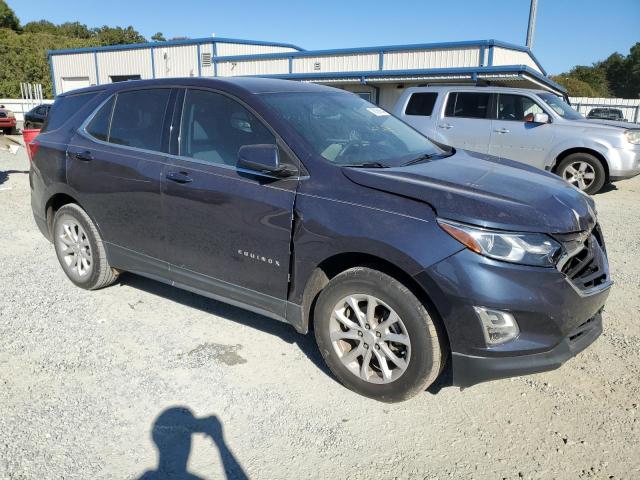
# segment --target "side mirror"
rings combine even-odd
[[[240,148],[238,152],[238,167],[256,171],[262,173],[271,174],[280,177],[285,177],[290,176],[295,173],[290,169],[280,164],[279,159],[278,146],[270,144],[256,144],[254,145],[245,145]]]
[[[541,124],[546,123],[550,123],[549,115],[545,113],[536,113],[534,114],[532,113],[525,116],[525,122],[528,123],[537,123]]]

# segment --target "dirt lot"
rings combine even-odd
[[[640,178],[624,182],[596,197],[616,283],[605,312],[605,333],[593,346],[558,371],[480,385],[464,391],[447,387],[434,394],[426,392],[402,404],[386,405],[360,397],[339,385],[323,366],[311,337],[298,336],[292,327],[132,275],[124,275],[117,285],[93,293],[74,288],[59,267],[52,246],[40,235],[31,217],[26,157],[23,149],[16,155],[0,153],[0,479],[97,478],[152,478],[157,467],[183,474],[190,447],[187,470],[205,478],[287,478],[425,478],[606,478],[640,479]]]

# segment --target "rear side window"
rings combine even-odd
[[[53,105],[51,110],[41,131],[52,131],[58,129],[72,117],[85,105],[96,96],[100,92],[93,92],[83,94],[58,97]]]
[[[433,111],[434,105],[437,98],[437,93],[433,92],[423,92],[412,94],[405,111],[405,115],[424,116],[431,116]]]
[[[108,141],[115,144],[155,151],[162,151],[162,145],[163,125],[171,89],[149,89],[123,92],[118,94],[115,101]]]
[[[109,130],[113,107],[115,102],[115,95],[106,102],[94,116],[90,123],[86,126],[86,131],[96,139],[104,141],[108,141],[109,134]]]
[[[180,155],[204,161],[208,163],[236,166],[239,148],[245,145],[264,144],[276,144],[276,140],[273,134],[250,112],[243,106],[236,101],[221,94],[200,90],[187,90],[182,115],[180,141]]]
[[[488,114],[491,95],[490,93],[462,92],[455,92],[449,94],[445,111],[445,116],[450,117],[475,118],[481,119],[488,118]]]
[[[500,94],[498,99],[497,114],[497,119],[500,120],[523,121],[528,114],[545,113],[543,109],[536,103],[528,97],[520,95]]]

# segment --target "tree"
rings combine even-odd
[[[151,38],[151,40],[158,42],[162,42],[167,40],[166,39],[163,34],[162,32],[156,32]]]
[[[10,29],[16,31],[20,31],[20,24],[19,20],[12,9],[8,6],[5,0],[0,0],[0,28],[5,28]]]
[[[119,27],[109,27],[105,25],[102,27],[93,29],[94,37],[98,45],[117,45],[139,43],[147,42],[145,38],[131,26],[125,28]]]
[[[567,89],[569,96],[576,97],[597,97],[599,96],[591,85],[586,82],[566,74],[562,74],[557,76],[552,76],[551,79],[563,86]]]

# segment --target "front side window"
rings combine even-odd
[[[115,144],[155,151],[162,151],[162,140],[164,119],[171,90],[165,88],[161,89],[150,89],[130,91],[118,93],[115,102],[108,141]]]
[[[488,118],[488,114],[491,95],[490,93],[462,92],[453,92],[449,94],[445,111],[445,116],[450,117],[474,118],[481,119]]]
[[[551,108],[560,116],[566,119],[575,120],[584,119],[584,116],[575,110],[560,97],[551,93],[545,93],[539,93],[536,95],[540,98]]]
[[[497,117],[498,120],[518,121],[524,121],[525,117],[530,114],[545,113],[543,109],[536,103],[528,97],[520,95],[503,94],[499,94],[498,98]]]
[[[422,116],[431,116],[437,97],[437,93],[433,92],[423,92],[412,94],[405,111],[405,115]]]
[[[261,99],[270,107],[304,139],[313,152],[334,164],[344,166],[361,166],[371,164],[384,167],[401,165],[418,157],[438,155],[444,153],[425,137],[400,120],[378,107],[354,95],[340,93],[308,92],[261,94]]]
[[[273,134],[250,112],[236,101],[222,94],[201,90],[187,90],[182,115],[180,139],[180,155],[214,164],[221,164],[231,166],[236,166],[239,148],[245,145],[266,144],[276,145],[276,140]]]

